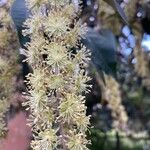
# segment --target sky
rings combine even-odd
[[[145,47],[145,50],[150,51],[150,35],[145,33],[143,37],[142,45],[144,49]]]

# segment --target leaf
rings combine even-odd
[[[99,32],[96,31],[91,28],[89,28],[88,33],[87,31],[86,37],[87,38],[83,39],[83,43],[85,44],[87,48],[91,50],[92,54],[92,62],[98,71],[102,70],[106,72],[107,73],[113,73],[114,75],[116,66],[116,61],[115,52],[117,48],[116,45],[116,41],[115,37],[112,32],[106,29],[104,29]]]
[[[103,0],[116,10],[121,17],[125,24],[128,24],[128,19],[124,11],[121,7],[116,0]]]

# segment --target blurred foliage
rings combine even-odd
[[[12,1],[2,1],[0,7],[0,136],[3,136],[6,129],[5,127],[6,125],[6,121],[5,117],[6,113],[7,112],[11,102],[10,103],[13,94],[15,91],[15,82],[16,78],[15,76],[19,70],[19,66],[17,65],[17,61],[18,57],[17,50],[19,48],[19,44],[16,32],[14,28],[14,26],[9,13],[10,13],[10,8],[12,4]],[[4,133],[3,131],[4,129]]]
[[[115,95],[116,97],[118,90],[114,91],[115,83],[111,84],[110,89],[111,93],[108,99],[109,100],[103,99],[104,92],[103,88],[106,89],[109,84],[110,79],[106,77],[108,74],[112,76],[111,78],[115,78],[119,85],[120,85],[121,99],[124,109],[121,109],[126,112],[129,119],[125,128],[124,132],[135,132],[139,133],[142,131],[149,133],[150,129],[149,116],[149,104],[150,104],[149,100],[150,96],[149,89],[150,76],[149,71],[150,67],[149,64],[149,53],[144,50],[141,46],[141,42],[144,31],[146,31],[149,29],[142,25],[144,20],[149,17],[148,11],[149,9],[149,5],[148,1],[139,1],[135,0],[126,2],[119,0],[116,2],[118,3],[114,8],[114,3],[110,2],[105,3],[103,0],[99,1],[98,14],[95,13],[95,18],[94,29],[89,30],[90,35],[87,35],[85,42],[92,51],[92,66],[94,71],[92,71],[94,79],[93,81],[94,83],[92,95],[89,99],[93,99],[94,103],[91,108],[92,116],[92,122],[95,128],[99,129],[103,131],[107,131],[106,134],[108,134],[109,130],[113,128],[112,124],[113,124],[114,119],[111,114],[112,114],[113,110],[110,106],[111,96]],[[131,53],[127,56],[125,56],[121,47],[119,40],[120,37],[127,41],[128,37],[125,36],[122,31],[124,26],[125,19],[122,13],[124,11],[128,19],[127,24],[134,40],[135,40],[135,46],[131,46],[128,44],[126,49],[129,48],[131,49]],[[133,140],[129,138],[125,138],[125,139],[121,137],[124,143],[124,149],[144,149],[143,146],[146,145],[146,140],[142,139],[143,143],[139,140]],[[101,140],[104,140],[106,145],[103,149],[116,149],[113,147],[107,147],[113,145],[113,144],[106,140],[104,136],[100,139],[97,135],[97,130],[93,129],[94,133],[90,136],[96,141],[92,144],[96,144],[93,149],[102,149],[102,145]],[[109,36],[107,37],[104,33],[104,27],[105,31],[109,31]],[[94,8],[96,2],[90,6]],[[111,33],[114,37],[113,41],[110,35]],[[114,98],[113,102],[116,104],[116,99]],[[98,105],[98,99],[102,103]],[[115,108],[113,109],[118,111],[119,107]],[[91,11],[91,16],[93,16],[93,11]],[[107,75],[102,75],[104,71]],[[92,104],[91,100],[88,106]],[[119,9],[115,8],[119,6]],[[115,67],[111,67],[114,65],[115,63]],[[116,138],[114,135],[114,141]],[[121,12],[118,11],[121,9]],[[115,41],[115,46],[114,43],[114,39]],[[92,70],[90,67],[90,71]]]
[[[99,0],[100,2],[99,14],[98,14],[100,21],[103,26],[112,30],[116,35],[120,35],[120,32],[124,23],[128,25],[132,28],[132,30],[136,37],[140,38],[141,36],[142,38],[143,29],[142,31],[141,25],[138,18],[137,13],[141,13],[141,16],[139,17],[144,17],[144,13],[145,14],[147,10],[144,10],[144,9],[147,4],[145,0],[136,0],[122,1],[121,3],[121,0],[117,2],[116,0],[110,0],[112,3],[108,2],[109,5],[108,5],[104,2],[101,0]],[[120,16],[122,17],[118,17],[118,13]],[[109,0],[106,0],[106,2],[109,1]],[[112,24],[116,23],[115,24],[115,25]],[[111,8],[113,7],[114,9]],[[139,11],[141,12],[138,12]]]
[[[107,133],[102,132],[99,130],[92,130],[90,135],[89,136],[89,137],[92,141],[92,146],[89,148],[92,150],[149,150],[150,146],[149,148],[150,140],[148,139],[140,138],[136,137],[128,136],[123,133],[119,132],[119,133],[113,131],[105,132]],[[137,134],[136,136],[138,136]]]

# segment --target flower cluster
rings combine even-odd
[[[105,99],[108,103],[108,105],[112,112],[113,123],[113,127],[116,129],[125,129],[126,125],[127,125],[128,117],[125,110],[124,106],[122,105],[122,101],[121,96],[120,87],[118,83],[112,76],[106,75],[105,76],[105,80],[106,84],[105,91]]]
[[[31,143],[31,147],[36,150],[52,150],[56,149],[67,150],[88,150],[87,145],[89,142],[86,138],[86,133],[88,129],[90,116],[86,116],[85,96],[82,94],[88,92],[91,86],[86,83],[91,79],[87,75],[86,68],[89,61],[90,53],[85,47],[84,45],[80,44],[80,40],[86,31],[85,25],[81,25],[81,21],[77,19],[77,13],[73,4],[71,4],[69,0],[27,0],[27,7],[31,10],[31,14],[24,24],[25,29],[23,32],[24,36],[29,35],[31,40],[27,43],[25,52],[27,57],[26,60],[34,71],[32,73],[28,74],[26,84],[27,82],[28,92],[26,96],[28,100],[24,104],[30,110],[31,114],[29,118],[29,125],[32,126],[34,139]]]
[[[136,61],[134,65],[135,72],[136,72],[138,76],[142,78],[142,85],[148,89],[149,91],[150,89],[150,68],[149,63],[150,59],[148,55],[144,51],[141,47],[140,43],[138,42],[137,41],[137,45],[134,50],[134,57]]]
[[[0,135],[1,137],[4,133],[5,127],[4,115],[10,105],[10,100],[14,91],[15,88],[14,87],[13,80],[14,82],[14,77],[17,71],[17,51],[19,44],[18,45],[18,40],[16,32],[13,27],[13,24],[11,18],[9,14],[10,7],[12,3],[12,1],[11,0],[9,1],[2,1],[0,4]]]

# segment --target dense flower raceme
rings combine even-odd
[[[14,85],[14,81],[16,73],[18,69],[17,60],[17,50],[19,46],[18,41],[17,35],[15,29],[14,31],[13,25],[9,12],[12,1],[2,0],[4,1],[0,1],[0,136],[3,136],[5,129],[6,129],[5,126],[4,116],[6,112],[10,105],[10,100],[15,90]]]
[[[106,86],[104,92],[105,98],[104,98],[108,103],[109,108],[110,108],[112,113],[111,113],[113,120],[113,128],[119,130],[117,129],[125,130],[127,126],[128,118],[128,116],[125,110],[125,108],[122,103],[121,93],[120,90],[120,86],[118,82],[112,77],[108,75],[105,74],[105,78]]]
[[[150,70],[149,63],[150,59],[149,55],[147,55],[146,51],[144,51],[141,47],[140,43],[138,42],[137,41],[137,45],[134,50],[134,55],[136,62],[134,65],[135,72],[136,72],[139,77],[141,77],[142,81],[142,85],[148,89],[149,91],[150,89]]]
[[[29,34],[31,41],[25,45],[27,49],[25,52],[27,57],[26,60],[33,69],[32,73],[28,74],[26,82],[29,90],[28,89],[27,97],[28,101],[23,104],[32,112],[29,118],[29,125],[32,125],[34,139],[31,144],[31,147],[36,150],[52,150],[56,149],[65,150],[88,150],[87,145],[89,142],[86,138],[86,133],[88,129],[90,116],[86,116],[85,96],[82,94],[90,91],[91,86],[86,83],[91,79],[87,75],[86,68],[89,61],[90,53],[84,45],[80,44],[80,40],[86,31],[85,25],[81,25],[80,20],[77,20],[77,14],[73,4],[66,0],[27,0],[27,6],[31,11],[31,15],[24,24],[25,29],[23,32],[25,36]],[[76,49],[76,52],[73,50]]]

